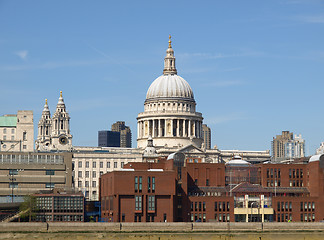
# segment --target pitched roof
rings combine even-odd
[[[246,182],[242,182],[234,187],[231,191],[234,193],[265,193],[269,193],[272,192],[268,189],[264,188],[260,185],[256,184],[251,184]]]

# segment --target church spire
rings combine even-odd
[[[171,45],[171,35],[169,35],[169,44],[168,48],[166,52],[166,57],[164,59],[164,67],[163,74],[165,75],[169,75],[169,74],[173,75],[178,73],[177,72],[175,65],[175,61],[174,52]]]

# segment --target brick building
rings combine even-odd
[[[101,216],[103,221],[116,222],[159,222],[166,221],[171,222],[175,221],[173,211],[175,192],[175,172],[172,168],[168,168],[168,163],[163,163],[135,163],[127,164],[123,170],[110,172],[101,176],[100,181]]]
[[[285,222],[289,221],[302,222],[320,221],[324,220],[324,155],[317,155],[312,157],[307,164],[300,163],[290,164],[252,164],[237,158],[227,163],[190,163],[173,155],[169,160],[161,160],[157,163],[134,163],[126,165],[124,171],[119,171],[108,173],[102,176],[100,183],[100,195],[102,210],[102,216],[105,221],[126,222],[140,221],[145,222],[152,221],[156,222],[163,221],[194,222],[259,222],[270,221]],[[154,193],[152,187],[154,176]]]

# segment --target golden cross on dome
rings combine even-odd
[[[47,106],[47,99],[45,99],[45,103]]]
[[[60,91],[60,97],[62,97],[62,91]]]
[[[169,35],[169,48],[172,48],[171,43],[171,35]]]

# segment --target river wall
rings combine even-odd
[[[14,222],[12,223],[0,223],[0,233],[9,232],[96,232],[129,233],[135,232],[148,233],[161,233],[165,232],[170,233],[220,232],[221,233],[252,232],[315,232],[324,232],[324,222],[319,222],[305,223],[301,222],[279,223],[275,222],[263,223],[235,223],[231,222],[227,223],[162,223],[159,222],[155,223],[85,223],[63,222],[35,223],[37,222],[25,223]]]

